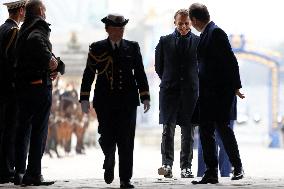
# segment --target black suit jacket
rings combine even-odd
[[[176,123],[179,125],[190,125],[191,119],[198,95],[198,73],[196,53],[196,49],[199,41],[199,37],[190,32],[184,37],[180,36],[176,30],[175,32],[166,36],[162,36],[156,48],[155,55],[155,70],[161,80],[159,98],[160,115],[159,119],[160,124]]]
[[[197,52],[198,56],[199,70],[200,92],[200,117],[201,121],[208,120],[214,120],[227,121],[232,120],[231,111],[232,107],[234,103],[235,93],[236,89],[240,89],[242,87],[239,73],[239,69],[237,60],[232,50],[226,33],[213,22],[209,22],[204,31],[201,35],[200,41]]]
[[[97,75],[93,101],[95,106],[107,106],[111,107],[138,106],[139,104],[139,94],[141,102],[147,99],[150,100],[149,88],[147,79],[143,64],[139,46],[137,42],[130,41],[122,39],[118,52],[113,51],[109,38],[92,44],[91,43],[87,63],[83,75],[81,86],[80,101],[89,99],[91,87],[96,75]]]

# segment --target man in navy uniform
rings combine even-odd
[[[20,29],[16,46],[17,61],[16,70],[16,85],[19,102],[19,125],[17,129],[16,146],[16,157],[15,166],[16,172],[14,182],[15,185],[49,185],[55,182],[45,182],[41,173],[41,162],[45,147],[47,136],[48,126],[48,122],[52,100],[52,82],[57,76],[58,62],[52,53],[52,45],[49,39],[50,33],[50,25],[45,20],[46,16],[45,14],[46,10],[45,6],[41,0],[29,0],[26,5],[26,12],[24,22]],[[27,155],[28,155],[27,167],[26,165]]]
[[[136,123],[137,106],[139,106],[139,96],[141,101],[144,105],[144,112],[148,111],[150,107],[150,99],[149,88],[147,78],[145,73],[139,46],[137,42],[126,40],[123,37],[125,26],[128,22],[122,15],[114,14],[110,14],[101,20],[105,25],[105,29],[108,34],[108,38],[91,44],[89,51],[87,63],[84,72],[81,85],[80,100],[83,113],[89,113],[90,107],[89,98],[92,84],[96,75],[96,83],[94,91],[93,106],[97,114],[99,124],[98,131],[100,135],[99,143],[105,156],[103,168],[105,169],[104,178],[106,183],[111,184],[114,178],[115,154],[117,144],[119,159],[119,166],[120,188],[134,188],[130,181],[133,169],[133,158],[134,142]]]
[[[231,163],[234,168],[232,180],[242,179],[244,175],[237,142],[233,131],[228,125],[232,119],[231,114],[231,110],[234,105],[234,99],[236,95],[242,98],[246,97],[240,92],[240,88],[242,88],[237,60],[233,52],[226,33],[212,21],[210,21],[210,15],[205,5],[197,3],[193,3],[189,8],[189,16],[193,26],[197,31],[201,32],[201,35],[197,50],[197,54],[199,69],[199,105],[200,120],[199,131],[203,152],[203,156],[207,169],[203,177],[200,181],[193,181],[192,184],[197,184],[218,183],[218,161],[216,153],[216,146],[214,134],[217,129]]]
[[[17,121],[17,108],[15,88],[15,68],[14,70],[15,62],[15,44],[18,33],[19,27],[19,23],[24,20],[25,10],[25,0],[18,0],[5,3],[3,4],[7,6],[9,17],[0,27],[0,83],[3,89],[0,95],[0,183],[5,183],[13,181],[14,174],[15,148],[15,137]]]
[[[158,169],[158,174],[163,175],[167,178],[172,178],[172,167],[174,159],[174,138],[176,125],[180,125],[181,129],[181,147],[180,158],[181,178],[192,178],[193,176],[191,169],[193,154],[194,130],[192,123],[192,117],[196,104],[198,96],[198,73],[196,53],[196,49],[199,41],[199,37],[192,33],[190,29],[191,25],[187,9],[179,9],[174,16],[174,23],[176,27],[175,31],[171,34],[161,37],[155,52],[155,69],[158,75],[161,80],[159,97],[160,113],[159,121],[163,126],[161,149],[162,159],[162,167]]]

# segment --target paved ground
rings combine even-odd
[[[166,179],[157,175],[157,170],[160,165],[160,152],[155,148],[139,148],[138,145],[134,155],[134,172],[132,181],[136,188],[167,189],[180,189],[187,188],[206,189],[210,188],[215,189],[223,188],[221,189],[234,188],[238,189],[242,188],[271,189],[275,189],[284,188],[284,173],[282,161],[284,156],[284,149],[253,148],[251,147],[243,147],[241,151],[246,173],[246,177],[244,179],[237,181],[231,181],[230,178],[219,178],[219,184],[211,185],[192,185],[191,180],[198,180],[201,178],[187,179],[182,179],[179,177],[180,171],[178,161],[175,162],[173,169],[174,179]],[[103,177],[103,168],[102,170],[103,154],[99,148],[95,148],[88,150],[86,155],[78,155],[70,154],[69,156],[60,159],[44,156],[43,161],[43,174],[46,180],[56,180],[55,184],[50,186],[30,187],[24,187],[27,188],[45,188],[58,189],[101,188],[119,188],[118,168],[115,166],[115,178],[113,183],[109,185],[105,184]],[[196,173],[197,150],[194,150],[193,172]],[[0,188],[22,188],[9,184],[0,185]],[[174,157],[179,160],[179,153],[177,150]]]
[[[191,182],[194,179],[168,179],[146,178],[137,178],[133,179],[133,183],[135,186],[135,188],[156,189],[183,189],[187,188],[196,189],[206,189],[210,188],[215,189],[241,189],[245,188],[250,189],[277,189],[284,188],[284,179],[260,178],[254,178],[248,177],[244,179],[239,181],[232,181],[227,178],[222,178],[218,181],[221,183],[212,185],[211,184],[203,185],[192,185]],[[76,180],[61,180],[57,181],[54,185],[48,186],[42,186],[34,187],[36,186],[24,187],[25,188],[36,188],[65,189],[73,189],[84,188],[88,189],[97,188],[107,188],[112,189],[119,188],[119,183],[117,178],[113,183],[109,185],[105,184],[102,179],[84,179],[80,180],[78,179]],[[16,187],[10,183],[5,185],[0,185],[0,188],[24,188],[22,187]]]
[[[157,175],[157,170],[161,165],[161,157],[158,138],[156,144],[146,145],[146,143],[155,140],[150,137],[145,137],[144,141],[140,139],[136,141],[135,145],[134,158],[133,182],[136,188],[167,189],[180,189],[187,188],[206,189],[210,188],[215,189],[223,188],[221,189],[233,188],[238,189],[245,188],[249,189],[253,188],[260,189],[277,189],[284,188],[284,167],[283,163],[284,153],[284,149],[279,148],[275,149],[268,148],[261,144],[257,145],[248,143],[248,141],[243,139],[243,134],[239,141],[240,152],[246,175],[244,179],[237,181],[231,181],[230,178],[219,178],[219,184],[211,185],[192,185],[190,181],[201,178],[189,179],[180,179],[179,156],[179,146],[177,141],[175,156],[175,160],[173,168],[174,179],[165,179]],[[46,155],[43,158],[43,174],[46,180],[56,180],[56,184],[46,187],[24,187],[29,188],[71,189],[88,188],[119,188],[118,166],[115,167],[115,178],[113,183],[109,185],[105,184],[103,177],[103,171],[102,166],[104,157],[101,148],[88,148],[85,155],[77,155],[73,152],[63,158],[51,158]],[[197,171],[197,150],[194,150],[194,154],[192,170],[195,175]],[[13,188],[21,188],[10,184],[0,185],[0,189]],[[59,152],[64,155],[63,151],[59,149]],[[147,136],[152,136],[153,134]]]

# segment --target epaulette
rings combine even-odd
[[[10,29],[12,31],[12,35],[9,41],[9,42],[6,47],[5,52],[7,56],[8,52],[8,51],[12,43],[16,37],[17,34],[19,30],[19,28],[15,26]]]

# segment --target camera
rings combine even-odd
[[[56,71],[60,73],[62,76],[65,72],[65,65],[61,59],[59,58],[61,57],[56,57],[58,64],[57,69],[56,67]]]

